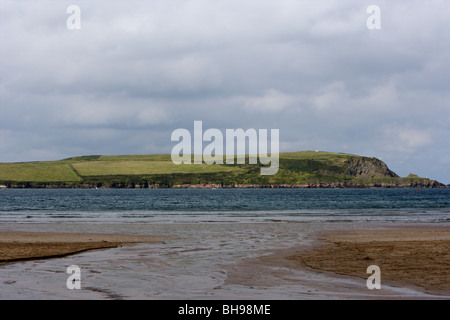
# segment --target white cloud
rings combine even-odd
[[[423,130],[414,128],[389,125],[391,126],[387,126],[383,129],[384,141],[385,143],[384,148],[388,151],[393,151],[397,153],[405,153],[409,154],[417,151],[422,148],[429,146],[433,143],[433,138],[431,132],[428,128]]]
[[[312,98],[313,107],[319,111],[327,111],[331,109],[338,109],[342,112],[342,108],[348,108],[349,106],[348,102],[349,100],[347,91],[343,82],[335,82],[322,89],[314,96]]]
[[[170,119],[169,114],[161,107],[154,105],[148,101],[116,100],[108,99],[104,101],[100,101],[96,100],[92,101],[80,97],[75,100],[71,100],[71,104],[67,106],[63,106],[54,111],[53,125],[62,125],[72,127],[76,126],[87,127],[103,127],[116,128],[145,127],[166,122]]]
[[[293,96],[279,91],[275,89],[270,89],[265,92],[263,96],[252,97],[245,99],[244,106],[248,111],[254,112],[271,113],[275,113],[280,112],[287,108],[291,107],[297,102],[297,98]]]

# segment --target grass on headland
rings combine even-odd
[[[39,162],[17,163],[0,163],[0,181],[10,181],[51,182],[81,182],[82,178],[76,174],[72,167],[68,163],[55,161],[57,162]]]
[[[192,173],[231,172],[244,172],[244,170],[235,166],[213,165],[202,164],[200,165],[176,165],[170,161],[161,161],[153,160],[149,161],[139,160],[138,161],[132,160],[108,160],[106,161],[101,160],[93,162],[81,162],[73,163],[72,165],[81,176],[97,176],[114,174],[115,175],[140,175],[163,174]]]
[[[206,184],[233,185],[237,184],[246,185],[307,185],[336,184],[340,186],[346,184],[405,186],[426,185],[431,180],[413,176],[403,178],[397,177],[384,163],[377,159],[348,154],[310,151],[279,153],[279,170],[277,174],[270,176],[262,176],[260,172],[261,164],[249,165],[248,157],[244,164],[186,164],[176,165],[172,162],[170,154],[146,155],[129,155],[107,156],[95,155],[70,158],[58,161],[19,163],[0,163],[0,185],[13,186],[63,186],[144,187],[151,185],[168,186]]]

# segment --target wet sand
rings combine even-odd
[[[317,235],[318,241],[313,247],[306,249],[300,249],[295,252],[287,252],[284,257],[291,262],[290,267],[307,268],[329,272],[341,275],[360,277],[366,279],[371,275],[366,273],[368,265],[376,265],[380,267],[381,275],[381,284],[385,283],[397,286],[402,286],[422,290],[427,293],[438,295],[450,295],[450,227],[414,227],[406,228],[401,228],[382,230],[370,230],[336,231],[322,232]]]
[[[35,232],[0,232],[0,262],[15,262],[28,260],[45,259],[60,257],[83,252],[90,250],[95,250],[111,248],[138,243],[159,243],[168,238],[161,237],[126,235],[104,234],[63,233]]]
[[[112,299],[118,297],[125,299],[360,299],[447,299],[450,295],[450,226],[364,226],[353,224],[294,223],[220,224],[180,224],[78,225],[28,225],[16,226],[16,231],[6,230],[0,232],[0,259],[7,262],[41,259],[39,263],[34,261],[2,264],[2,287],[0,299],[31,299],[54,298]],[[83,290],[77,293],[65,288],[65,269],[74,263],[83,267]],[[378,265],[381,270],[381,290],[369,290],[366,286],[367,275],[366,270],[369,265]],[[49,258],[71,255],[59,260]],[[92,250],[119,247],[111,250]],[[90,252],[72,255],[85,250]]]

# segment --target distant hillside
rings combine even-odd
[[[87,156],[75,157],[57,161],[14,163],[0,163],[0,187],[22,188],[26,187],[69,188],[137,188],[187,187],[194,188],[223,187],[315,188],[320,187],[400,187],[423,188],[446,187],[439,182],[411,174],[407,177],[402,178],[389,169],[385,163],[378,159],[349,154],[309,151],[280,153],[279,157],[280,161],[278,174],[270,176],[260,175],[260,165],[249,165],[247,160],[243,165],[173,164],[169,154],[153,155]]]

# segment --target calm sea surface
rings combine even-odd
[[[317,222],[361,222],[368,221],[391,222],[450,223],[450,189],[269,189],[81,189],[2,189],[0,193],[0,222],[45,223],[58,221],[67,222],[118,223],[138,222],[159,223],[226,222],[255,222],[278,221]]]
[[[163,243],[151,244],[145,243],[77,254],[61,258],[0,265],[0,299],[237,299],[330,299],[355,297],[360,298],[435,298],[418,290],[383,284],[382,292],[367,289],[365,278],[344,278],[298,269],[261,265],[259,257],[290,248],[293,250],[314,242],[314,232],[324,230],[343,230],[417,224],[423,223],[445,225],[450,223],[450,189],[332,189],[100,189],[96,190],[2,189],[0,193],[0,229],[30,231],[163,235],[171,238]],[[68,275],[66,271],[69,265],[79,265],[82,275],[81,290],[69,290],[66,286]]]

